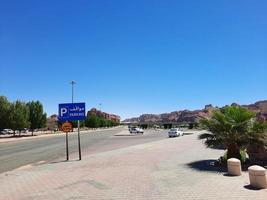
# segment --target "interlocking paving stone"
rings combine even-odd
[[[100,199],[109,200],[155,200],[166,199],[171,200],[184,199],[209,200],[213,199],[242,200],[267,200],[267,190],[253,190],[245,188],[249,183],[248,172],[243,172],[241,177],[226,177],[224,172],[213,171],[214,168],[206,165],[212,160],[216,159],[223,154],[222,150],[207,149],[200,140],[197,139],[197,134],[182,137],[163,140],[101,153],[97,153],[92,155],[84,156],[82,161],[60,162],[41,165],[0,174],[0,200],[27,200],[31,199],[46,200],[91,199],[96,200]]]

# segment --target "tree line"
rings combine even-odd
[[[90,115],[89,114],[84,122],[85,126],[88,127],[92,128],[105,127],[109,127],[118,126],[119,124],[119,122],[114,121],[105,119],[104,117],[97,116],[93,114]]]
[[[4,96],[0,96],[0,129],[12,129],[15,135],[16,131],[22,132],[20,131],[26,128],[31,130],[33,135],[33,131],[36,129],[42,128],[46,126],[46,113],[44,113],[42,103],[39,101],[32,101],[25,103],[27,102],[20,101],[18,100],[14,102],[9,102],[7,98]]]
[[[12,129],[14,134],[18,131],[25,129],[30,129],[33,135],[34,129],[47,128],[47,115],[44,111],[42,103],[38,101],[23,102],[18,100],[14,102],[9,102],[5,96],[0,96],[0,130],[5,129]],[[119,123],[111,120],[106,119],[102,116],[98,116],[91,114],[86,117],[86,119],[80,122],[81,127],[95,128],[104,127],[111,127],[119,125]],[[77,121],[72,122],[74,128],[78,127],[77,126]],[[58,121],[57,127],[61,125]]]
[[[117,126],[121,123],[115,121],[106,119],[102,116],[99,116],[93,114],[87,115],[86,119],[79,122],[81,127],[94,128],[111,127]],[[77,128],[78,124],[77,121],[74,121],[72,122],[73,128]],[[59,124],[60,125],[61,125],[60,121]]]

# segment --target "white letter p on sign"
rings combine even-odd
[[[67,113],[67,109],[65,108],[61,108],[60,111],[60,116],[63,117],[65,113],[66,114]]]

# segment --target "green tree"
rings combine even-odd
[[[0,96],[0,129],[10,128],[9,117],[10,119],[10,107],[11,105],[7,98],[3,96]]]
[[[72,122],[72,127],[75,128],[79,127],[78,126],[78,121],[72,121],[71,124]]]
[[[78,128],[78,121],[72,121],[72,124],[73,128]],[[84,127],[85,125],[85,120],[80,120],[80,127]]]
[[[25,103],[20,101],[15,101],[17,102],[12,103],[10,107],[10,118],[9,116],[10,124],[10,128],[13,129],[15,136],[15,130],[19,130],[19,131],[23,129],[24,128],[28,128],[30,127],[29,116],[29,111],[28,107]]]
[[[29,111],[29,115],[30,129],[32,133],[32,137],[35,129],[37,129],[42,128],[46,126],[46,117],[47,119],[46,113],[44,113],[43,109],[43,105],[38,101],[30,101],[32,102],[28,102],[27,105]]]
[[[112,127],[113,125],[113,121],[109,120],[107,120],[107,127]]]
[[[100,126],[99,119],[97,116],[93,115],[89,115],[89,117],[88,115],[85,121],[86,128],[87,127],[94,128],[98,128]]]
[[[83,121],[80,121],[80,127],[85,127],[85,120],[81,120]]]
[[[100,117],[99,120],[99,127],[106,127],[107,125],[107,120],[103,119],[105,118]]]
[[[215,111],[210,119],[204,119],[200,121],[202,127],[209,131],[208,133],[204,133],[199,136],[200,139],[205,139],[205,144],[209,147],[215,147],[222,146],[227,149],[227,158],[241,158],[240,151],[242,148],[246,148],[250,143],[255,142],[264,141],[266,136],[264,133],[263,128],[260,122],[255,121],[255,114],[247,109],[243,108],[239,106],[227,106],[219,111]]]

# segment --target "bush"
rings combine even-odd
[[[247,159],[247,155],[245,150],[240,150],[241,160],[240,158],[241,163],[245,163]],[[227,157],[227,153],[229,152],[225,151],[224,155],[219,159],[221,161],[219,162],[226,163],[228,159],[231,159]]]
[[[111,127],[119,125],[119,123],[114,121],[105,119],[102,117],[101,117],[94,115],[91,115],[87,116],[87,117],[85,121],[85,126],[91,128],[107,127]]]
[[[199,135],[199,139],[205,139],[205,143],[207,147],[216,148],[222,146],[227,150],[227,157],[242,159],[240,153],[242,149],[245,149],[252,144],[260,145],[264,145],[266,143],[267,133],[267,127],[263,122],[257,121],[255,117],[257,114],[245,108],[238,106],[226,106],[219,111],[215,111],[210,119],[204,119],[200,120],[202,127],[209,132],[202,133],[204,134]]]
[[[98,128],[100,125],[98,117],[94,115],[91,115],[87,117],[85,121],[86,128],[87,127],[94,128]]]

